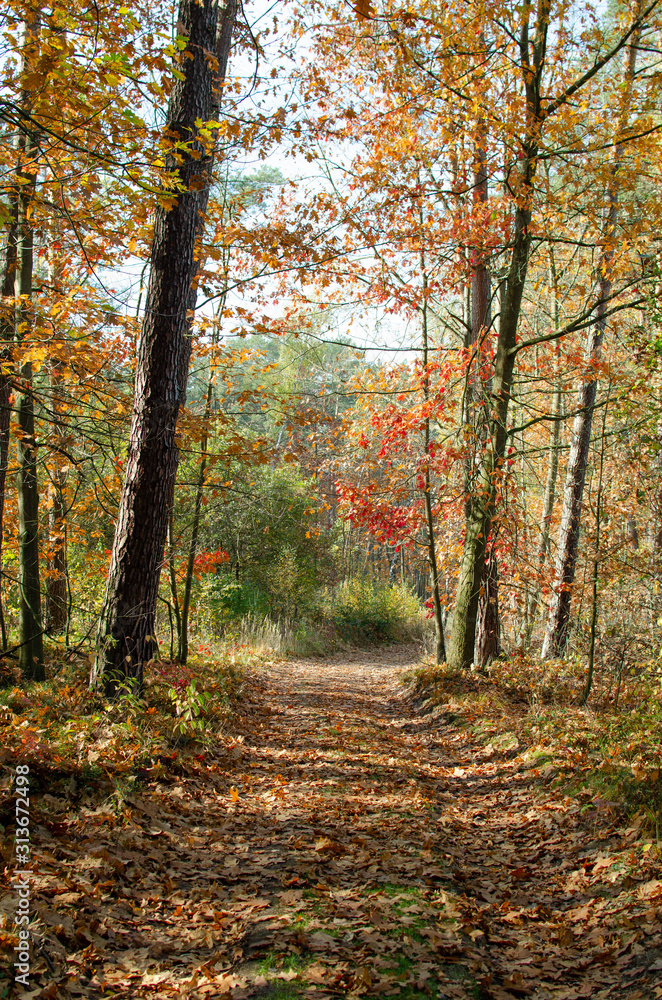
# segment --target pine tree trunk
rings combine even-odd
[[[623,143],[616,145],[611,167],[607,195],[608,210],[603,232],[603,247],[598,266],[599,281],[597,293],[596,320],[587,337],[586,358],[589,371],[579,388],[566,477],[553,589],[541,655],[545,658],[562,656],[567,643],[572,593],[576,566],[585,481],[598,381],[593,372],[601,357],[603,340],[606,327],[606,308],[612,289],[611,273],[618,215],[618,200],[617,177],[623,157]],[[640,33],[638,28],[633,34],[626,50],[623,97],[616,137],[621,138],[627,127],[635,74],[637,49]],[[639,16],[641,9],[640,3],[635,14]]]
[[[165,165],[176,175],[180,192],[172,206],[161,205],[156,212],[145,314],[139,343],[133,413],[125,475],[98,636],[98,654],[90,682],[101,683],[111,696],[122,683],[141,690],[144,664],[151,659],[155,648],[154,630],[159,581],[178,462],[175,434],[178,412],[185,399],[190,352],[191,317],[196,303],[197,250],[202,234],[213,166],[213,139],[199,130],[218,113],[219,92],[225,73],[237,7],[236,0],[228,0],[220,17],[216,0],[181,0],[178,23],[187,39],[187,57],[181,61],[182,80],[175,81],[168,110],[165,135],[179,144],[177,164],[171,154]]]

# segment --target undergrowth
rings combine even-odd
[[[586,678],[581,664],[560,661],[542,663],[519,658],[507,661],[495,661],[487,671],[458,671],[426,662],[405,677],[411,699],[419,710],[436,712],[447,722],[467,728],[488,753],[521,753],[523,764],[544,784],[552,783],[564,791],[585,800],[586,808],[619,812],[632,818],[659,841],[662,834],[662,691],[658,664],[645,664],[621,685],[618,700],[600,691],[583,707],[581,702]]]
[[[214,658],[193,657],[186,667],[168,660],[150,665],[142,698],[127,691],[117,701],[109,701],[101,692],[89,690],[89,657],[71,654],[54,647],[46,659],[46,682],[26,682],[16,668],[4,669],[4,685],[0,690],[0,761],[29,764],[34,781],[41,775],[46,786],[55,776],[74,780],[82,787],[112,781],[158,779],[172,771],[177,773],[213,751],[227,720],[243,691],[245,669],[253,656],[247,651],[232,651]]]
[[[267,615],[244,615],[234,635],[238,641],[259,649],[270,650],[280,655],[323,655],[355,647],[367,647],[389,643],[422,641],[429,627],[418,599],[407,586],[389,586],[367,579],[356,578],[328,590],[306,614],[297,619],[275,620]]]

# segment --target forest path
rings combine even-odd
[[[267,958],[239,968],[237,987],[277,995],[273,974],[293,977],[283,996],[310,995],[481,997],[652,997],[662,995],[652,984],[662,982],[659,915],[651,896],[662,902],[661,883],[645,883],[636,899],[624,900],[613,874],[628,864],[621,837],[596,815],[584,816],[577,801],[549,793],[517,748],[499,750],[471,743],[471,734],[437,719],[416,715],[403,696],[402,673],[418,659],[416,649],[398,647],[322,661],[296,661],[269,667],[265,697],[266,714],[248,730],[242,747],[249,770],[235,810],[244,820],[246,855],[259,865],[255,824],[267,824],[262,856],[270,861],[268,880],[258,884],[279,916],[246,935],[244,960],[252,951]],[[632,889],[637,874],[625,876]]]
[[[33,972],[43,985],[43,998],[207,998],[287,1000],[335,997],[456,998],[622,998],[662,998],[662,882],[643,873],[632,845],[633,832],[616,827],[610,810],[581,811],[580,802],[549,789],[528,754],[507,733],[487,746],[449,711],[420,716],[406,700],[400,677],[419,655],[414,647],[398,647],[324,660],[264,663],[215,754],[182,758],[178,775],[166,769],[124,792],[120,802],[84,803],[44,794],[34,835],[34,907],[41,929]]]

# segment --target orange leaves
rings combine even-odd
[[[220,549],[213,552],[205,550],[201,551],[195,556],[194,565],[194,574],[199,580],[202,575],[216,572],[220,566],[230,561],[230,557],[228,553]],[[180,568],[180,572],[185,576],[186,568],[185,562]]]

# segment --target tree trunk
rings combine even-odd
[[[477,449],[481,448],[488,431],[485,404],[491,388],[490,380],[484,381],[484,343],[491,326],[491,280],[485,253],[476,246],[472,253],[473,265],[471,288],[471,329],[467,345],[475,355],[476,375],[470,382],[469,419],[474,429],[474,436]],[[479,667],[484,667],[500,653],[500,630],[498,596],[498,564],[489,541],[481,582],[477,613],[473,660]],[[474,209],[481,208],[488,200],[488,175],[485,142],[485,123],[480,119],[475,151],[473,197]]]
[[[449,644],[448,661],[456,669],[467,668],[473,661],[479,599],[486,558],[486,548],[496,501],[497,480],[501,473],[506,447],[508,410],[516,352],[516,336],[530,253],[530,196],[538,155],[537,140],[533,132],[524,144],[525,156],[522,166],[521,182],[522,192],[515,212],[513,248],[497,341],[493,380],[489,401],[488,433],[476,479],[467,500],[464,547],[459,572],[457,594]],[[532,125],[536,124],[538,115],[532,114]],[[527,91],[534,85],[529,82]]]
[[[422,322],[423,393],[425,402],[424,437],[425,464],[424,469],[424,503],[427,538],[428,558],[430,569],[433,612],[435,627],[435,662],[440,665],[446,661],[446,654],[437,557],[432,502],[432,485],[430,467],[431,456],[430,449],[430,418],[427,405],[430,392],[428,314],[428,280],[426,268],[425,253],[421,248],[421,266],[423,291]],[[423,210],[420,206],[421,239],[423,238],[424,224]]]
[[[519,648],[528,648],[531,640],[540,599],[542,576],[549,548],[550,528],[556,495],[556,488],[558,476],[562,403],[562,388],[560,376],[559,351],[557,345],[556,356],[556,383],[554,392],[547,475],[543,500],[543,508],[535,561],[537,576],[531,592],[528,596],[525,617],[518,642]],[[553,313],[554,329],[559,329],[560,323],[558,285],[558,278],[553,251],[550,248],[550,279],[553,297]]]
[[[204,412],[204,429],[201,444],[201,456],[198,474],[194,504],[194,513],[189,546],[185,584],[182,602],[178,650],[179,663],[186,664],[188,655],[188,625],[191,596],[198,542],[203,497],[206,473],[208,440],[208,425],[211,414],[211,406],[213,391],[213,369],[210,369]]]
[[[154,631],[159,581],[178,461],[175,435],[178,412],[185,399],[190,352],[191,317],[195,308],[198,256],[211,180],[214,138],[204,126],[216,117],[231,41],[238,0],[227,0],[221,18],[216,0],[181,0],[178,23],[188,39],[186,57],[181,60],[181,79],[174,82],[164,135],[178,144],[177,154],[168,155],[165,166],[176,176],[178,195],[170,206],[161,203],[156,214],[152,246],[150,278],[138,352],[134,404],[125,475],[98,636],[98,653],[90,682],[102,683],[107,693],[113,695],[121,683],[141,690],[144,664],[151,659],[155,646]]]
[[[48,634],[61,635],[67,627],[69,604],[69,592],[66,541],[66,506],[65,499],[66,477],[63,458],[56,446],[64,438],[62,420],[65,410],[61,371],[62,367],[61,358],[50,358],[49,371],[51,418],[56,447],[52,454],[53,466],[48,490],[49,496],[48,569],[46,583],[45,629]],[[52,290],[59,289],[62,279],[62,267],[55,248],[58,233],[54,231],[52,258],[50,264],[50,282]]]
[[[597,631],[598,605],[598,581],[601,533],[601,509],[604,474],[605,436],[607,412],[607,403],[603,411],[602,438],[598,488],[596,502],[595,525],[595,537],[592,567],[592,602],[590,636],[588,656],[588,667],[584,691],[580,700],[580,706],[586,705],[592,689],[594,674]]]
[[[10,221],[8,229],[1,288],[2,299],[0,315],[0,324],[1,358],[4,363],[0,369],[0,633],[3,651],[7,649],[7,638],[2,595],[3,578],[2,573],[2,550],[4,531],[4,514],[6,478],[8,468],[11,410],[11,379],[6,370],[11,360],[11,343],[14,338],[15,312],[15,291],[18,233],[18,192],[13,190],[10,200]]]
[[[66,631],[68,614],[68,570],[66,554],[66,510],[64,496],[67,475],[57,467],[53,473],[50,485],[48,574],[47,578],[46,595],[45,629],[48,634],[60,635]]]
[[[603,247],[598,266],[599,277],[596,311],[596,320],[587,337],[586,356],[588,371],[579,388],[565,484],[554,583],[545,635],[541,654],[543,658],[562,656],[567,643],[572,592],[576,565],[585,480],[598,381],[595,375],[595,365],[600,361],[606,324],[606,310],[612,287],[611,273],[618,215],[617,177],[624,153],[623,143],[618,143],[614,152],[608,185],[608,210],[603,232]],[[635,74],[637,47],[641,30],[636,28],[626,49],[623,98],[616,135],[619,140],[627,128]],[[641,10],[640,2],[636,12],[637,18]]]
[[[526,630],[527,644],[530,640],[540,599],[541,585],[540,581],[544,568],[549,547],[550,527],[554,504],[556,496],[556,487],[558,476],[560,440],[561,390],[560,383],[557,383],[554,396],[553,411],[554,419],[550,433],[548,468],[546,481],[540,530],[538,538],[536,557],[536,565],[538,576],[528,600]]]
[[[16,408],[19,428],[17,446],[18,469],[19,575],[19,666],[27,677],[40,681],[45,679],[39,569],[39,503],[37,474],[32,365],[26,361],[20,368]],[[32,321],[31,307],[33,258],[33,237],[29,213],[34,190],[34,174],[26,174],[20,191],[19,204],[19,238],[16,280],[16,337],[19,342]]]
[[[656,435],[658,451],[653,464],[656,475],[656,481],[654,485],[654,490],[652,508],[652,538],[653,572],[658,581],[662,576],[662,420],[659,420],[656,427]]]
[[[32,364],[28,361],[20,366],[16,406],[18,421],[18,438],[17,442],[18,472],[19,613],[19,666],[27,677],[39,681],[45,680],[39,570],[39,511]],[[18,344],[32,325],[32,287],[34,256],[31,210],[35,192],[37,167],[33,160],[32,141],[20,132],[18,140],[18,218],[15,287],[16,315],[15,337]],[[37,54],[39,27],[38,21],[26,24],[23,54],[23,73],[27,74]],[[24,111],[30,106],[31,92],[27,90],[22,93],[21,101]]]
[[[168,555],[169,581],[172,600],[172,606],[170,611],[171,617],[174,613],[174,621],[177,638],[177,647],[181,646],[181,637],[182,631],[181,614],[179,602],[177,580],[175,556],[175,540],[174,517],[173,511],[171,506],[168,525]],[[174,655],[172,629],[172,620],[171,622],[171,634],[170,653],[171,659],[174,659]]]
[[[500,637],[501,639],[498,596],[498,565],[493,550],[488,550],[481,586],[481,592],[478,605],[474,655],[474,662],[480,667],[486,667],[501,651]]]

